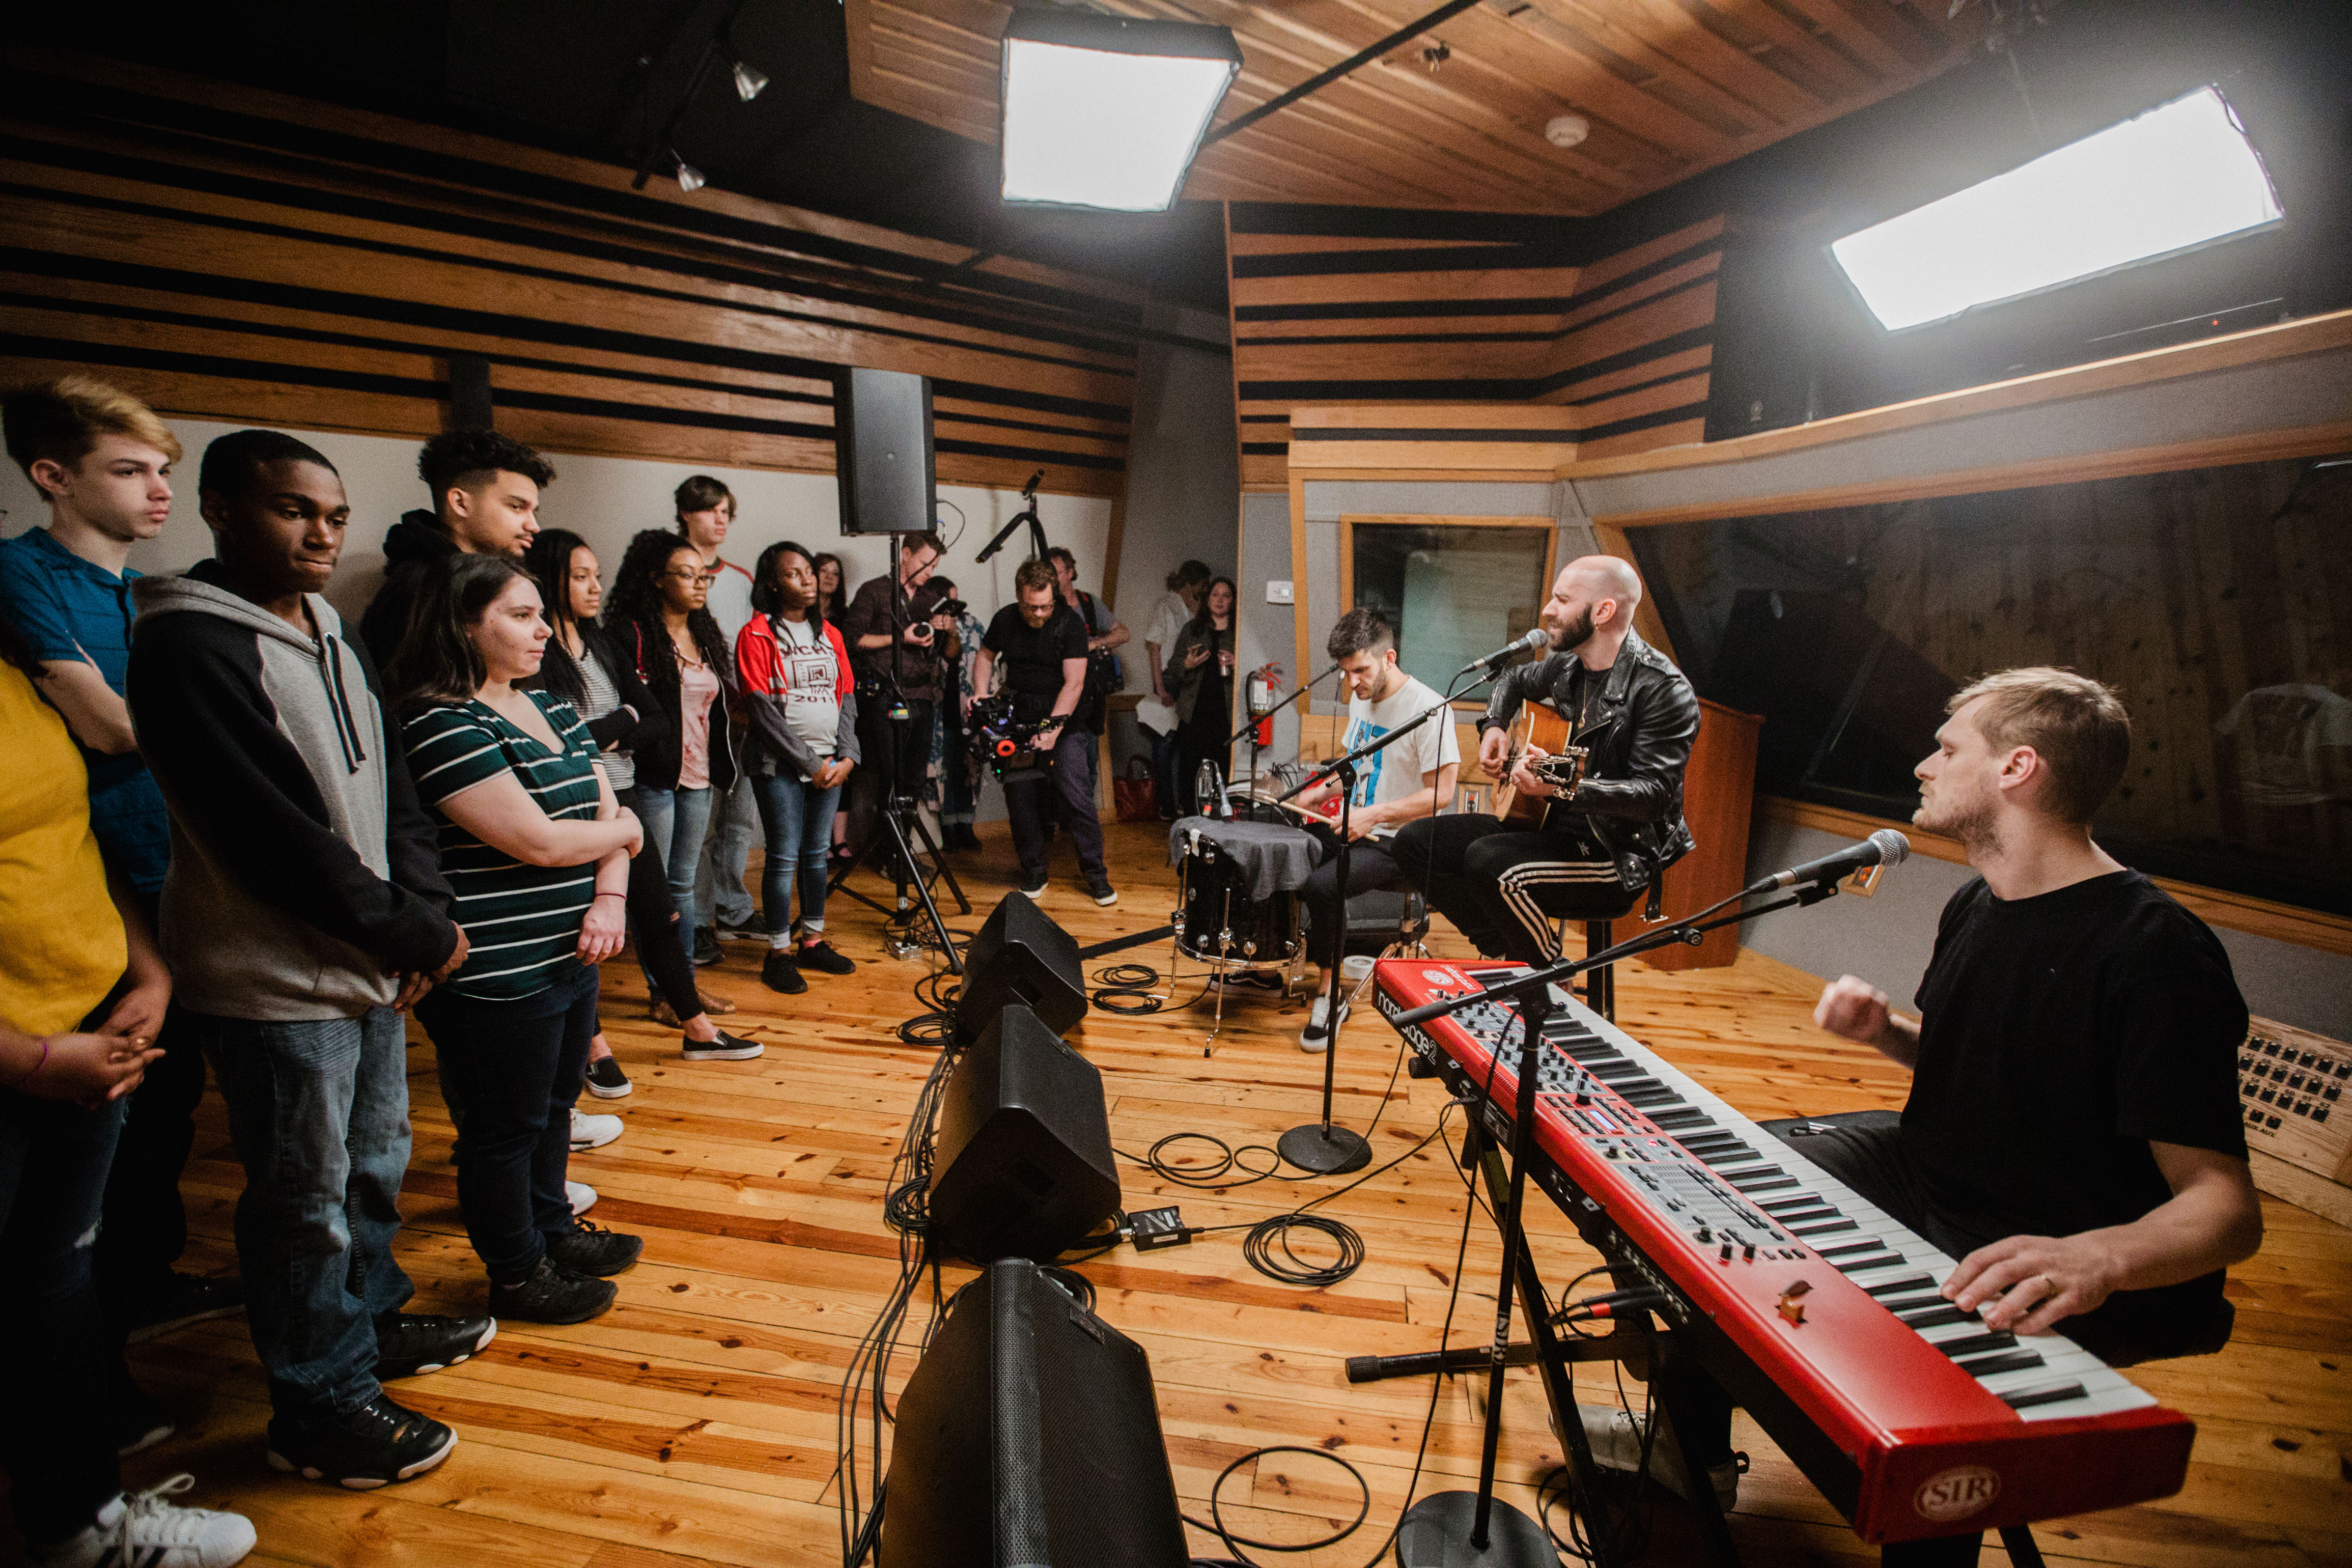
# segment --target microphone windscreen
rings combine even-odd
[[[1881,864],[1885,867],[1899,865],[1907,858],[1910,849],[1908,839],[1899,832],[1890,828],[1874,831],[1868,840],[1878,847],[1881,852]]]

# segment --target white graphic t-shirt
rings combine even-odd
[[[836,660],[829,641],[807,621],[793,622],[778,616],[772,620],[777,633],[786,721],[793,733],[808,744],[819,758],[831,758],[835,752],[840,716]]]
[[[1424,775],[1460,760],[1459,745],[1451,714],[1440,714],[1412,733],[1359,763],[1355,805],[1387,804],[1401,800],[1426,787]],[[1403,725],[1439,700],[1439,694],[1422,681],[1409,677],[1399,689],[1377,704],[1351,696],[1343,748],[1350,752]],[[1384,824],[1375,830],[1375,837],[1393,835],[1399,825]]]

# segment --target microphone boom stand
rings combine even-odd
[[[1500,1215],[1503,1246],[1495,1334],[1488,1353],[1489,1382],[1477,1489],[1436,1493],[1412,1505],[1400,1523],[1397,1538],[1400,1562],[1409,1568],[1557,1568],[1558,1556],[1542,1524],[1494,1496],[1506,1368],[1509,1359],[1515,1276],[1524,1252],[1526,1179],[1545,1026],[1554,1008],[1549,988],[1603,964],[1680,942],[1697,944],[1710,930],[1835,896],[1837,885],[1834,879],[1812,883],[1783,900],[1711,921],[1707,917],[1749,895],[1745,889],[1680,922],[1643,933],[1580,960],[1563,960],[1496,985],[1396,1014],[1390,1021],[1401,1031],[1482,1002],[1517,998],[1520,1041],[1509,1142],[1508,1194]],[[1554,1411],[1578,1469],[1588,1469],[1590,1455],[1577,1410]],[[1710,1494],[1698,1507],[1703,1527],[1719,1560],[1727,1560],[1728,1536]],[[1597,1515],[1589,1519],[1593,1563],[1604,1564],[1618,1559],[1618,1545]],[[1585,1498],[1592,1496],[1590,1473],[1576,1477]]]
[[[1324,779],[1337,777],[1342,785],[1337,862],[1339,914],[1330,933],[1328,991],[1326,1000],[1326,1043],[1320,1120],[1288,1130],[1277,1139],[1277,1152],[1291,1163],[1316,1173],[1342,1173],[1362,1168],[1371,1157],[1367,1139],[1349,1129],[1335,1126],[1332,1114],[1347,926],[1346,914],[1352,839],[1350,826],[1357,764],[1414,731],[1438,713],[1450,710],[1450,700],[1443,700],[1412,719],[1310,773],[1307,779],[1277,799],[1286,802]]]

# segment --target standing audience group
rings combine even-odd
[[[636,533],[606,583],[593,550],[539,516],[554,466],[511,437],[467,429],[427,440],[417,465],[430,499],[388,531],[383,583],[352,627],[327,600],[352,511],[334,463],[294,436],[243,429],[205,447],[195,487],[212,554],[181,574],[142,578],[127,562],[169,517],[182,447],[154,413],[119,390],[74,375],[6,396],[5,447],[49,503],[47,523],[0,543],[0,721],[14,745],[0,834],[0,1245],[15,1271],[0,1319],[30,1352],[0,1394],[0,1454],[16,1524],[43,1567],[226,1568],[256,1543],[247,1520],[178,1503],[192,1477],[125,1495],[120,1461],[173,1435],[173,1416],[126,1373],[125,1344],[242,1309],[268,1384],[271,1466],[355,1489],[406,1481],[446,1459],[458,1435],[399,1400],[393,1386],[480,1353],[505,1319],[572,1324],[609,1310],[643,1243],[583,1218],[597,1194],[568,1176],[569,1155],[620,1135],[619,1118],[583,1114],[576,1100],[632,1092],[599,1022],[599,965],[632,942],[656,1019],[678,1029],[685,1060],[748,1060],[764,1048],[719,1026],[735,1005],[696,983],[725,937],[764,940],[763,982],[785,994],[856,968],[825,938],[826,891],[898,802],[931,806],[951,847],[976,847],[962,719],[1003,672],[1062,787],[1010,792],[1025,885],[1042,889],[1056,805],[1097,902],[1112,901],[1093,804],[1095,754],[1127,629],[1076,583],[1067,551],[1020,569],[1021,600],[985,628],[935,572],[940,539],[908,535],[891,571],[848,594],[841,559],[783,541],[746,570],[722,556],[737,502],[722,481],[698,474],[677,489],[675,526]],[[429,1040],[452,1123],[461,1217],[488,1279],[488,1314],[419,1314],[394,1247],[410,1150],[408,1016]],[[178,1189],[209,1067],[247,1181],[235,1215],[237,1278],[177,1270],[187,1231]],[[742,881],[754,835],[766,849],[758,903]]]

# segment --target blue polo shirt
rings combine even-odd
[[[36,527],[0,543],[0,605],[37,658],[45,661],[89,660],[118,696],[123,695],[133,616],[130,585],[141,574],[127,569],[120,577],[65,549],[46,528]],[[168,811],[153,776],[139,754],[110,755],[80,748],[89,776],[90,825],[107,861],[143,893],[160,892],[169,860]]]

